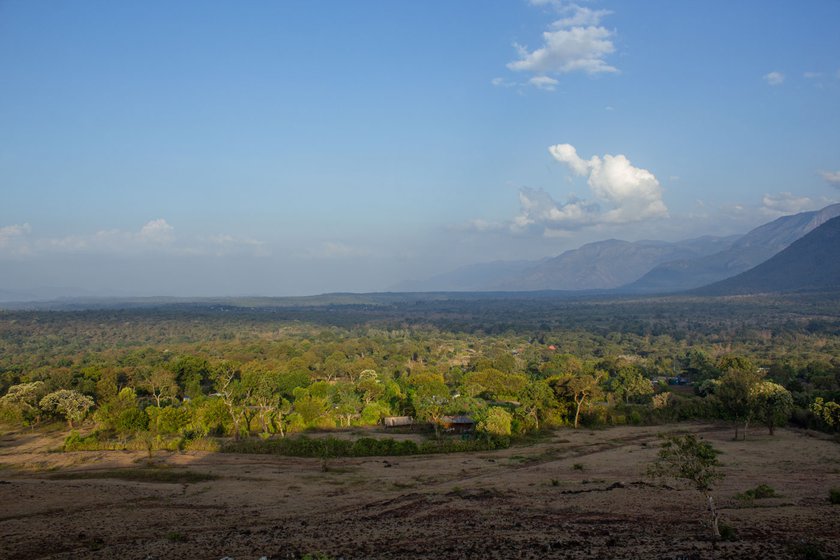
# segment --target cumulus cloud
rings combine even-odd
[[[608,72],[617,72],[616,68],[606,63],[603,57],[614,52],[615,48],[611,40],[612,32],[602,27],[576,27],[569,29],[561,29],[543,32],[543,46],[532,51],[521,45],[515,45],[520,59],[507,64],[508,69],[516,71],[527,71],[539,73],[554,73],[563,74],[577,71],[581,71],[591,75]]]
[[[506,226],[500,224],[475,220],[470,224],[469,229],[480,232],[504,229],[514,233],[533,232],[548,237],[566,236],[568,232],[592,226],[628,224],[668,216],[668,210],[662,199],[662,188],[654,174],[645,169],[633,166],[625,155],[594,156],[588,159],[581,158],[571,144],[560,144],[549,147],[549,152],[556,160],[567,166],[574,175],[586,177],[592,196],[588,199],[571,196],[564,202],[559,202],[543,189],[521,188],[518,195],[520,211]]]
[[[551,195],[542,189],[534,189],[526,187],[519,190],[520,213],[513,220],[510,225],[510,230],[516,233],[536,228],[546,234],[549,230],[563,229],[568,230],[577,229],[597,222],[600,210],[598,203],[589,202],[573,197],[561,204],[554,200]]]
[[[777,86],[782,84],[785,80],[785,76],[783,73],[776,71],[772,71],[762,77],[769,85],[773,86]]]
[[[530,3],[536,5],[553,7],[564,16],[553,22],[548,30],[542,33],[542,46],[530,51],[526,46],[514,44],[520,59],[507,64],[509,70],[531,72],[538,75],[528,82],[535,87],[547,89],[545,78],[549,78],[548,74],[564,74],[574,72],[583,72],[591,75],[617,72],[616,68],[608,64],[604,59],[616,50],[612,40],[613,32],[600,25],[601,18],[612,13],[606,10],[596,10],[562,2],[537,0]]]
[[[663,202],[661,185],[653,173],[645,169],[633,166],[627,157],[621,154],[615,155],[593,156],[586,161],[581,158],[571,144],[559,144],[550,147],[549,151],[556,160],[568,166],[576,175],[588,177],[587,182],[596,198],[612,207],[598,217],[598,221],[610,223],[629,223],[668,215],[667,208]]]
[[[833,186],[840,187],[840,171],[823,171],[820,173],[824,180]]]

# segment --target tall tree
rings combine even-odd
[[[735,429],[735,439],[738,440],[739,428],[743,425],[743,439],[745,439],[752,412],[750,397],[753,387],[760,381],[762,374],[756,369],[730,369],[719,379],[714,389],[714,394],[721,406],[723,415],[733,422]]]
[[[40,408],[47,412],[54,413],[64,417],[67,421],[70,428],[74,428],[74,423],[82,421],[90,409],[95,405],[93,399],[74,390],[62,389],[48,394],[42,398],[39,404]]]
[[[793,409],[793,400],[790,392],[782,386],[769,381],[760,381],[752,386],[749,399],[752,413],[756,419],[768,427],[770,436],[774,434],[774,428],[787,422]]]
[[[593,374],[582,374],[580,375],[568,375],[560,377],[555,385],[555,389],[560,395],[573,401],[575,405],[574,427],[578,429],[581,411],[584,405],[591,402],[602,395],[600,384],[600,377]]]

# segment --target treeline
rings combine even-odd
[[[839,429],[840,374],[836,338],[801,331],[757,334],[755,340],[716,342],[697,334],[695,344],[666,335],[646,336],[623,332],[595,333],[576,329],[523,334],[479,335],[429,328],[326,328],[300,323],[250,321],[239,317],[229,321],[217,316],[144,313],[20,314],[3,318],[0,415],[7,424],[30,426],[61,418],[73,429],[83,425],[95,429],[94,441],[176,448],[199,445],[208,436],[279,438],[306,430],[377,426],[388,416],[410,416],[438,429],[447,415],[466,415],[475,421],[477,432],[497,437],[529,433],[546,427],[658,422],[695,418],[728,419],[738,426],[761,422],[771,430],[793,416],[799,424],[829,430]],[[79,436],[74,441],[78,449],[95,442]]]

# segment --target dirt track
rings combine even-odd
[[[688,425],[648,428],[616,428],[598,432],[561,430],[551,442],[490,453],[333,460],[324,473],[319,460],[197,453],[155,455],[156,465],[219,475],[218,480],[187,484],[140,483],[111,479],[56,480],[50,477],[61,473],[145,466],[146,454],[130,452],[47,453],[53,442],[16,433],[0,442],[0,558],[295,558],[317,551],[336,558],[801,558],[818,549],[824,558],[840,558],[840,507],[828,504],[828,489],[840,486],[840,444],[797,432],[781,430],[772,438],[755,429],[747,442],[733,442],[728,427]],[[720,450],[726,476],[715,491],[725,522],[737,530],[737,540],[713,544],[708,537],[702,497],[694,491],[652,485],[643,475],[647,464],[655,457],[658,432],[686,429],[700,433]],[[762,483],[771,485],[781,496],[748,503],[734,495]]]

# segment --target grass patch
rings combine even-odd
[[[146,482],[180,484],[197,483],[218,479],[216,475],[181,469],[145,468],[147,469],[122,469],[95,471],[66,472],[52,475],[50,479],[69,480],[94,479],[114,479],[137,482]]]

